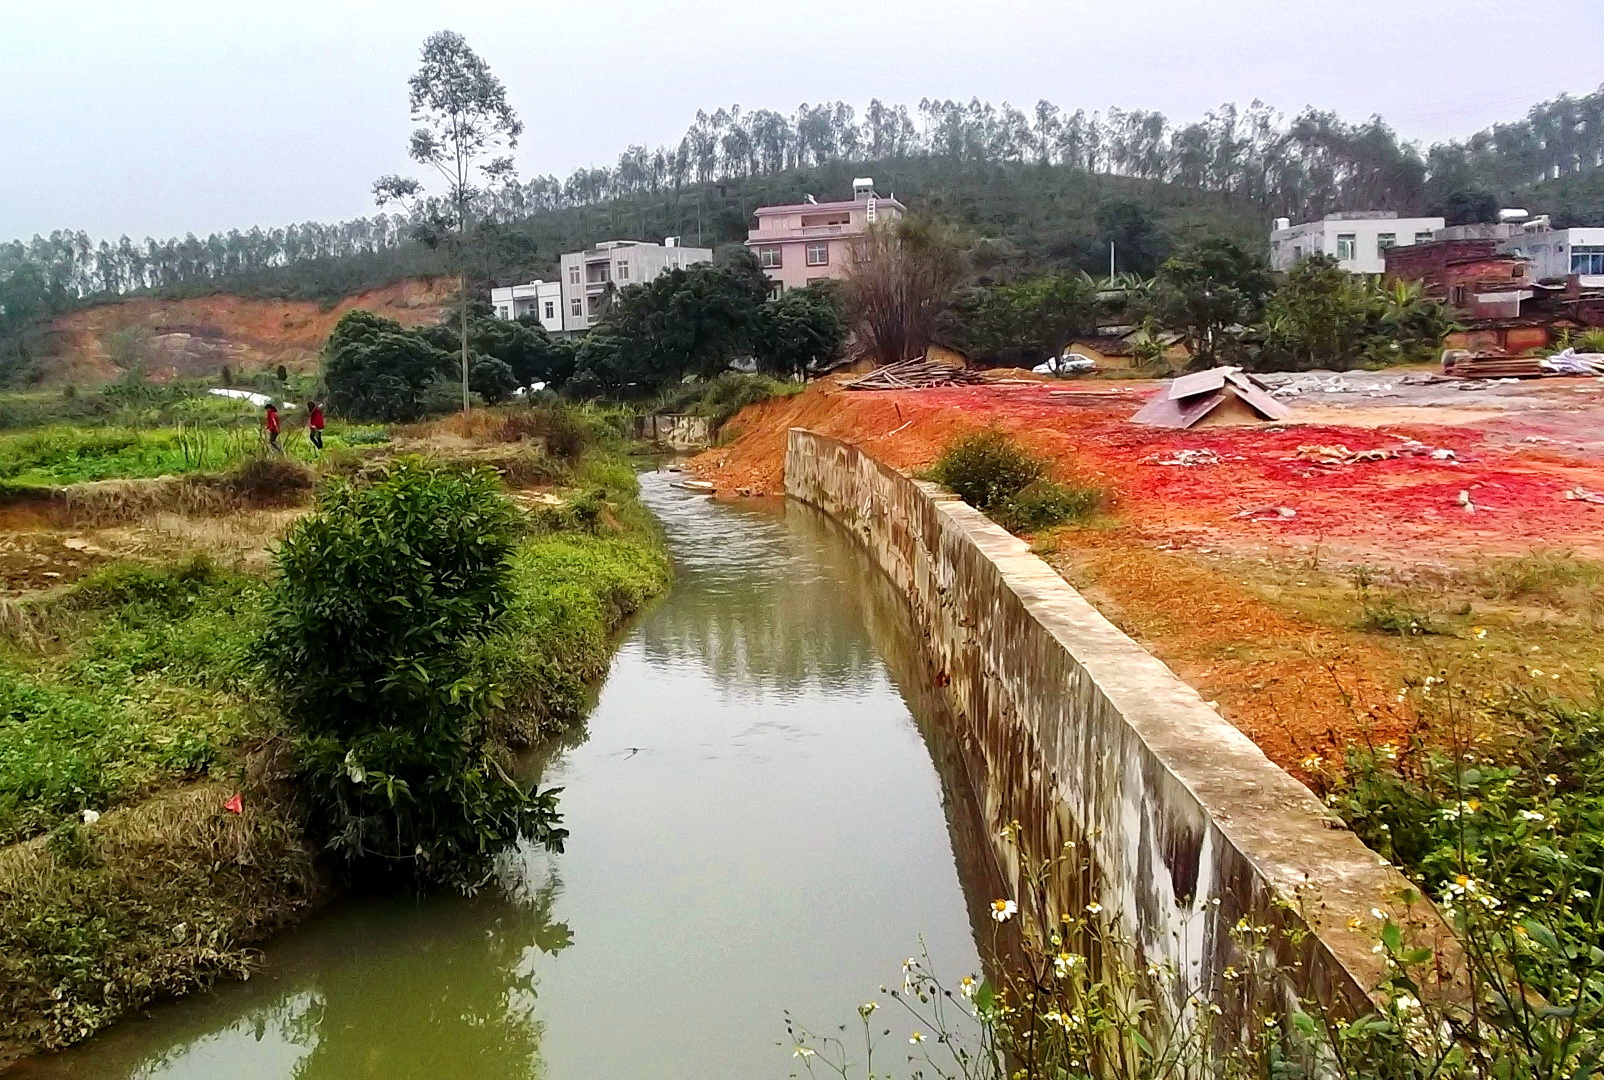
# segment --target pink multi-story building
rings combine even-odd
[[[854,197],[851,201],[817,202],[762,207],[755,210],[757,226],[750,230],[746,245],[753,250],[777,293],[827,279],[845,278],[854,238],[861,236],[872,223],[897,220],[907,209],[893,197],[880,197],[874,192],[872,178],[854,179]]]

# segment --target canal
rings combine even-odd
[[[989,935],[983,907],[993,896],[974,813],[901,601],[848,536],[814,510],[777,501],[722,504],[676,487],[666,472],[642,476],[643,498],[662,522],[677,571],[671,591],[629,626],[588,722],[548,759],[544,782],[560,786],[569,849],[558,857],[523,849],[506,860],[500,883],[477,896],[342,900],[270,944],[257,977],[152,1010],[69,1052],[20,1064],[6,1079],[455,1080],[759,1080],[793,1073],[784,1016],[822,1032],[857,1023],[856,1007],[901,977],[902,958],[925,950],[948,982],[978,969],[977,940]],[[887,1062],[906,1049],[909,1023],[889,1007],[876,1017],[889,1027]]]

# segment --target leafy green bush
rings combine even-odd
[[[1012,532],[1028,533],[1075,521],[1082,521],[1092,516],[1103,503],[1103,491],[1094,487],[1065,485],[1051,480],[1042,479],[1033,482],[995,506],[989,515],[1001,525]]]
[[[506,686],[477,658],[485,640],[503,629],[513,602],[512,559],[521,518],[488,469],[462,473],[419,458],[399,458],[368,484],[335,479],[319,497],[317,511],[291,528],[280,549],[259,656],[296,735],[299,764],[313,832],[354,870],[395,869],[425,880],[470,884],[485,870],[486,860],[522,834],[560,849],[554,794],[534,794],[510,777],[510,763],[491,735],[490,716],[506,699]]]
[[[957,438],[947,445],[929,472],[930,477],[979,510],[989,512],[1048,474],[1045,463],[1027,452],[1014,438],[996,428],[989,429]]]

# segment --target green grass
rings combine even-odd
[[[110,479],[135,479],[195,472],[225,470],[264,447],[264,436],[254,422],[249,426],[224,427],[198,424],[163,428],[56,426],[0,436],[0,482],[19,487],[51,486]],[[383,428],[336,425],[331,426],[325,436],[327,449],[383,442],[387,437]],[[319,456],[302,431],[289,430],[280,437],[286,455],[309,463]]]
[[[66,592],[30,606],[26,616],[46,630],[44,649],[29,649],[12,642],[0,658],[0,845],[44,831],[85,809],[103,811],[173,782],[206,774],[251,728],[244,649],[254,633],[261,583],[219,570],[201,560],[162,568],[120,563],[91,575]]]

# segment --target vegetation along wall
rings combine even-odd
[[[1404,906],[1407,882],[1168,668],[1109,622],[1021,542],[968,505],[847,445],[802,429],[789,431],[786,493],[825,511],[854,533],[910,601],[936,685],[944,686],[1001,872],[1027,918],[1097,910],[1133,939],[1139,965],[1168,966],[1178,976],[1167,990],[1177,1005],[1193,995],[1221,999],[1228,966],[1245,967],[1240,921],[1272,928],[1264,952],[1275,953],[1280,991],[1343,1010],[1362,1006],[1384,973],[1376,911],[1391,915],[1420,945],[1449,945],[1449,934],[1429,905]]]

